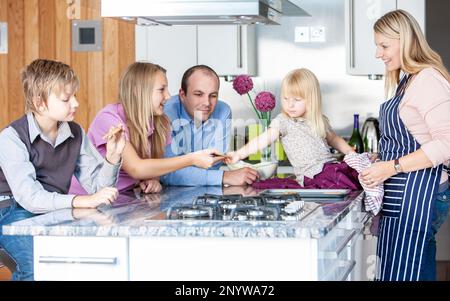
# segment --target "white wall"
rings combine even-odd
[[[303,67],[308,68],[315,73],[319,80],[322,90],[324,112],[330,119],[332,125],[339,135],[350,135],[353,122],[353,113],[359,113],[361,125],[370,113],[377,117],[380,104],[384,101],[384,80],[374,81],[364,77],[346,75],[345,68],[344,0],[303,0],[301,5],[312,17],[283,17],[281,25],[257,25],[257,65],[259,77],[255,78],[256,92],[266,88],[277,96],[277,106],[274,113],[279,113],[279,90],[281,81],[287,72],[293,69]],[[255,116],[246,98],[237,94],[232,88],[232,83],[221,80],[220,98],[231,105],[234,118],[247,119]],[[294,43],[294,31],[296,26],[324,26],[326,31],[326,42],[320,43]]]

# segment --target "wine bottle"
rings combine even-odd
[[[359,114],[354,114],[354,122],[353,131],[350,139],[348,143],[349,145],[353,147],[353,148],[357,153],[361,153],[364,151],[364,147],[362,139],[360,134],[359,127]]]

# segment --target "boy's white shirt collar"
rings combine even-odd
[[[30,113],[27,113],[27,118],[29,130],[29,137],[31,142],[34,142],[35,138],[40,135],[43,140],[50,144],[52,144],[48,138],[43,134],[32,112],[28,112]],[[70,137],[74,138],[74,136],[70,129],[69,123],[64,121],[59,124],[58,128],[58,132],[57,139],[56,139],[54,147],[56,147]]]

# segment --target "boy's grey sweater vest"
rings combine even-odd
[[[80,126],[73,122],[68,122],[71,131],[74,137],[70,137],[55,148],[37,136],[33,143],[30,143],[29,128],[26,114],[25,116],[11,123],[10,126],[15,129],[18,134],[20,139],[25,145],[29,154],[29,159],[36,171],[36,180],[40,182],[46,191],[67,194],[69,190],[72,177],[74,173],[78,157],[80,153],[82,140],[82,132]],[[7,181],[0,166],[0,195],[13,195]]]

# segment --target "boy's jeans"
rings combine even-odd
[[[16,270],[13,274],[12,280],[33,280],[33,236],[21,236],[2,235],[2,225],[7,224],[34,216],[34,215],[16,204],[15,199],[12,199],[12,205],[0,209],[0,246],[13,258],[16,263]]]

